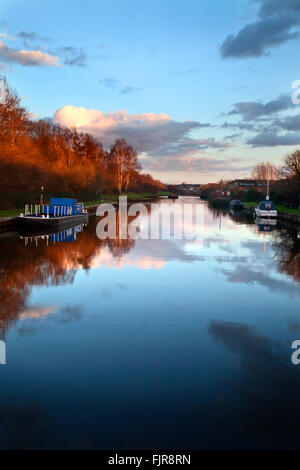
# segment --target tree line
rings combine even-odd
[[[300,204],[300,150],[296,150],[288,154],[284,157],[281,165],[277,166],[269,162],[258,162],[253,168],[251,175],[249,179],[257,180],[265,183],[269,180],[270,196],[273,201],[278,204],[283,204],[293,208],[298,208]],[[217,183],[211,183],[201,186],[201,198],[212,200],[216,198],[217,191],[226,189],[226,185],[228,181],[222,179]],[[230,197],[233,198],[251,201],[261,201],[262,193],[254,189],[250,189],[247,193],[243,192],[231,192]]]
[[[136,150],[123,138],[117,139],[109,150],[104,149],[101,141],[89,133],[79,132],[74,128],[66,128],[48,119],[34,119],[21,104],[21,100],[17,93],[9,87],[5,78],[0,81],[0,195],[1,199],[0,208],[19,207],[21,203],[28,202],[27,197],[34,193],[38,193],[42,185],[50,195],[59,194],[91,197],[95,198],[103,193],[121,193],[129,191],[138,192],[150,192],[154,193],[166,189],[163,183],[154,179],[149,175],[141,173],[141,168]]]
[[[270,181],[270,195],[274,202],[280,204],[284,204],[293,208],[298,208],[300,203],[300,150],[296,150],[288,154],[283,159],[282,164],[278,166],[274,165],[269,162],[261,162],[255,165],[252,172],[252,177],[259,180]]]

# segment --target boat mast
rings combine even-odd
[[[269,198],[269,179],[267,179],[267,192],[266,199],[268,202]]]

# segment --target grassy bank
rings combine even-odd
[[[287,207],[283,205],[276,205],[275,203],[275,209],[279,212],[285,213],[293,215],[300,215],[300,209],[292,209]],[[250,207],[254,207],[258,206],[259,203],[257,202],[243,202],[244,205]]]
[[[127,196],[127,198],[129,202],[134,201],[145,201],[149,200],[149,201],[156,197],[162,196],[166,196],[170,194],[169,192],[166,192],[162,191],[164,192],[153,193],[131,193],[123,194],[123,196]],[[120,196],[116,194],[108,195],[104,194],[106,195],[102,195],[100,199],[96,200],[83,201],[86,206],[90,206],[99,204],[102,202],[114,202],[118,201],[119,197]]]
[[[127,196],[127,198],[129,202],[134,201],[145,201],[149,200],[149,201],[156,197],[162,196],[166,196],[170,194],[169,192],[160,192],[156,193],[129,193],[121,195],[123,196]],[[115,194],[109,195],[104,195],[100,196],[102,197],[97,200],[95,200],[83,201],[85,205],[86,206],[90,206],[99,204],[103,202],[109,203],[112,202],[117,202],[119,198],[119,195]]]
[[[153,197],[166,196],[171,193],[163,191],[156,193],[128,193],[127,195],[128,201],[138,201],[140,200],[145,201],[153,199]],[[97,200],[87,200],[89,201],[83,200],[82,202],[87,206],[97,205],[103,202],[114,202],[118,201],[119,195],[115,194],[104,194]],[[24,211],[24,208],[17,208],[19,209],[0,210],[0,218],[10,217],[19,215],[19,213]]]
[[[12,209],[10,210],[0,210],[0,218],[3,218],[15,216],[19,215],[24,209]]]

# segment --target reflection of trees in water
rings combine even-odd
[[[271,242],[275,260],[277,263],[277,268],[280,273],[285,274],[292,277],[295,281],[300,282],[300,238],[297,238],[298,231],[297,226],[284,224],[280,226],[279,221],[272,231],[260,231],[257,225],[253,221],[250,228],[255,235],[259,234],[266,243],[267,240]]]
[[[210,206],[207,206],[210,212],[212,213],[213,219],[218,219],[223,216],[227,216],[225,215],[229,212],[227,210],[223,209],[217,209]]]
[[[124,254],[128,253],[134,246],[136,241],[128,238],[126,239],[119,239],[117,238],[112,240],[107,240],[105,243],[109,248],[113,256],[117,258],[121,258]]]
[[[8,324],[17,319],[19,313],[26,307],[26,300],[30,293],[31,285],[40,286],[55,285],[67,283],[72,283],[77,269],[81,264],[88,266],[88,258],[92,256],[91,245],[87,244],[80,238],[75,243],[51,244],[47,247],[41,239],[37,247],[35,244],[29,244],[26,248],[22,239],[14,237],[2,239],[0,243],[1,249],[0,272],[0,322],[1,334],[7,329]]]
[[[277,264],[277,268],[280,273],[285,274],[292,277],[295,281],[300,282],[300,238],[297,237],[299,231],[300,235],[300,229],[295,225],[289,225],[285,223],[281,225],[278,220],[276,225],[271,232],[260,231],[253,218],[252,214],[245,213],[235,214],[231,212],[218,209],[210,209],[213,213],[213,217],[216,218],[226,215],[237,224],[245,224],[249,225],[249,229],[256,235],[259,233],[264,241],[269,240],[272,244]]]
[[[228,210],[228,212],[227,213],[229,218],[237,224],[241,224],[243,225],[245,224],[250,225],[254,225],[255,223],[252,215],[253,214],[242,211],[238,211]]]
[[[247,224],[252,225],[254,224],[253,215],[250,213],[242,211],[234,211],[230,209],[220,209],[214,208],[208,205],[208,210],[212,213],[213,219],[219,219],[224,217],[228,217],[231,220],[237,224],[243,224],[241,225]]]
[[[117,258],[121,258],[124,254],[128,253],[135,244],[135,240],[129,238],[128,233],[128,226],[132,220],[133,220],[137,217],[129,217],[126,214],[127,222],[127,234],[126,238],[120,238],[119,218],[119,214],[117,210],[116,215],[116,239],[106,239],[105,244],[109,249],[113,256]]]
[[[278,264],[278,268],[279,272],[286,274],[292,277],[295,281],[300,282],[300,238],[297,237],[298,233],[297,226],[283,226],[276,229],[274,248],[275,253]]]
[[[34,241],[25,247],[24,241],[18,237],[5,237],[0,240],[1,257],[0,262],[0,336],[4,336],[9,325],[18,319],[19,315],[26,307],[26,301],[30,293],[32,286],[46,286],[72,283],[78,269],[88,270],[92,265],[93,259],[103,247],[108,247],[114,257],[120,258],[134,247],[135,241],[127,239],[119,239],[117,229],[117,238],[113,240],[99,240],[96,235],[96,219],[92,218],[87,228],[77,235],[77,239],[73,242],[57,243],[51,243],[47,246],[45,240],[39,239],[37,246]]]

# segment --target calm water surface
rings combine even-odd
[[[0,316],[1,338],[6,341],[7,365],[0,365],[0,448],[101,448],[109,449],[156,448],[188,449],[225,448],[299,448],[300,409],[299,405],[300,367],[291,363],[291,343],[300,337],[300,242],[296,229],[278,225],[268,234],[250,220],[212,211],[204,203],[194,198],[193,203],[203,204],[205,212],[205,230],[200,240],[118,240],[103,242],[96,237],[96,217],[92,218],[82,232],[65,234],[65,241],[36,238],[27,240],[16,235],[0,236]]]

